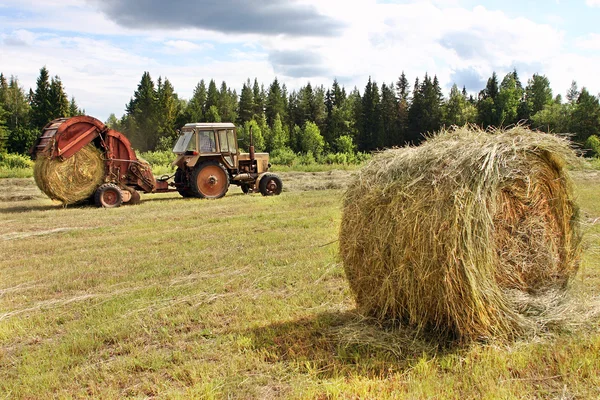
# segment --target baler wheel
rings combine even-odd
[[[190,184],[193,194],[197,197],[202,198],[217,199],[223,197],[229,189],[229,177],[227,172],[221,164],[215,161],[208,161],[198,165],[191,175],[191,180]]]
[[[248,194],[250,191],[250,185],[245,183],[242,183],[240,186],[242,191],[244,194]]]
[[[114,208],[118,207],[122,204],[123,200],[121,189],[117,185],[110,183],[101,185],[96,191],[94,197],[96,206],[106,208]]]
[[[279,195],[282,191],[282,182],[280,178],[274,174],[265,174],[261,179],[259,185],[259,190],[262,195],[265,196]]]

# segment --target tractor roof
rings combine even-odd
[[[209,129],[228,128],[235,128],[235,125],[232,123],[189,123],[184,126],[184,128],[202,128]]]

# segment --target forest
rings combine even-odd
[[[218,86],[214,79],[198,81],[190,99],[180,98],[168,78],[159,77],[155,82],[149,72],[144,72],[123,116],[119,118],[113,114],[105,121],[107,125],[126,134],[138,151],[170,150],[179,128],[189,122],[236,122],[241,147],[247,149],[249,144],[249,131],[251,126],[257,151],[270,151],[277,157],[293,156],[297,154],[309,155],[319,161],[332,154],[359,154],[397,146],[418,145],[425,135],[453,125],[476,124],[485,128],[524,124],[543,131],[557,133],[570,133],[574,142],[592,154],[600,149],[600,98],[573,81],[564,98],[561,94],[554,95],[548,77],[536,73],[524,84],[515,69],[501,78],[494,72],[485,85],[476,95],[454,84],[448,94],[444,94],[437,77],[426,74],[411,85],[403,71],[396,82],[379,84],[369,77],[364,88],[347,89],[334,79],[330,87],[307,85],[291,91],[276,78],[267,86],[256,79],[244,81],[240,93],[224,81]],[[34,89],[24,90],[16,77],[0,74],[0,151],[25,154],[43,126],[54,118],[85,114],[73,97],[69,100],[60,77],[51,77],[45,65],[41,70]]]

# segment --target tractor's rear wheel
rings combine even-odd
[[[185,198],[194,197],[194,194],[188,186],[186,179],[185,172],[182,168],[178,168],[175,174],[174,181],[177,185],[177,190],[180,195]]]
[[[122,193],[120,188],[116,185],[111,183],[107,183],[100,186],[96,191],[94,197],[95,203],[98,207],[109,208],[115,208],[121,206],[123,199]]]
[[[265,196],[279,195],[282,191],[282,182],[280,178],[274,174],[265,174],[261,179],[259,185],[259,190],[262,195]]]
[[[209,161],[201,164],[193,171],[190,184],[192,191],[195,196],[200,198],[217,199],[222,197],[227,193],[229,186],[229,176],[223,165],[215,161]]]

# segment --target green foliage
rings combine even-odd
[[[347,135],[342,135],[336,139],[335,146],[337,152],[344,153],[352,154],[356,151],[356,147],[353,140],[351,136]]]
[[[595,135],[590,135],[592,136],[589,136],[585,143],[585,148],[589,150],[592,156],[596,157],[600,157],[600,139],[599,137]]]
[[[270,154],[270,162],[274,165],[282,165],[292,167],[297,161],[297,155],[291,149],[284,147],[285,148],[280,148],[273,150]]]
[[[324,140],[317,125],[313,122],[307,121],[305,125],[301,135],[300,142],[301,151],[308,154],[309,153],[317,156],[321,154],[323,150],[324,146]]]
[[[600,136],[600,103],[598,98],[590,94],[586,88],[582,88],[581,92],[577,101],[574,106],[571,125],[572,132],[576,135],[576,139],[581,143],[585,143],[588,137],[592,135]]]
[[[278,149],[282,149],[286,147],[287,143],[287,139],[279,113],[275,117],[273,124],[273,128],[271,129],[270,134],[267,141],[267,150],[272,151]]]
[[[36,130],[20,126],[12,130],[9,135],[7,141],[7,148],[8,152],[15,153],[24,154],[28,154],[30,149],[35,141],[40,132],[36,128]]]
[[[248,151],[250,146],[250,129],[252,129],[252,133],[255,151],[263,151],[265,148],[265,140],[259,125],[253,118],[251,121],[246,122],[242,128],[238,130],[238,139],[240,148]]]
[[[0,167],[4,168],[13,169],[28,169],[33,168],[33,162],[30,158],[20,154],[4,153],[0,153]]]
[[[170,166],[175,159],[174,153],[170,149],[168,150],[143,152],[139,154],[139,157],[147,161],[152,167],[159,166]]]
[[[221,122],[221,117],[220,117],[218,109],[216,105],[212,105],[207,111],[205,117],[205,121],[208,122],[212,122],[217,123]]]

